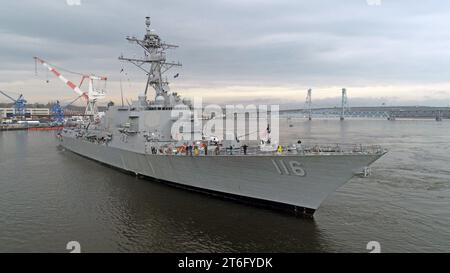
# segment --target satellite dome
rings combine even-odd
[[[162,95],[158,95],[155,99],[155,104],[158,105],[163,105],[165,101],[165,99]]]

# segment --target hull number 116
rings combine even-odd
[[[304,177],[306,176],[306,172],[300,162],[291,160],[286,164],[284,160],[281,159],[279,160],[272,159],[272,162],[277,172],[281,175],[293,175],[297,176]]]

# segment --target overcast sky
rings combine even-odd
[[[119,62],[118,55],[138,56],[143,53],[123,38],[128,35],[144,36],[144,16],[152,16],[152,26],[164,41],[180,45],[179,49],[170,52],[169,59],[182,62],[184,67],[168,72],[169,79],[177,72],[181,76],[172,80],[172,90],[189,97],[202,96],[206,101],[225,102],[250,101],[278,103],[303,106],[308,88],[312,88],[315,105],[332,105],[337,103],[341,87],[348,88],[350,105],[397,105],[401,104],[450,106],[450,2],[433,0],[381,0],[381,5],[368,5],[378,0],[301,0],[198,0],[194,1],[146,0],[117,1],[113,0],[81,0],[81,6],[69,6],[66,0],[15,0],[2,3],[0,7],[0,90],[24,94],[29,101],[70,100],[77,96],[40,66],[36,77],[33,56],[39,56],[56,65],[75,71],[109,76],[107,88],[110,100],[118,101],[120,96],[119,81],[121,76],[126,97],[133,98],[144,89],[145,75],[130,65]],[[79,82],[79,76],[67,74],[67,78]],[[123,66],[127,76],[119,73]],[[6,98],[0,98],[0,102],[6,102]]]

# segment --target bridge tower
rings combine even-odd
[[[395,121],[396,119],[396,115],[394,111],[390,111],[388,114],[387,120],[388,119],[390,121]]]
[[[345,112],[346,108],[348,108],[347,91],[344,87],[342,90],[342,109],[340,119],[342,122],[345,118]]]
[[[442,121],[442,114],[441,110],[438,110],[436,113],[436,115],[435,120],[439,122]]]
[[[306,101],[306,104],[308,112],[308,118],[311,122],[312,118],[312,89],[308,89]]]

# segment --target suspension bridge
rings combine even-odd
[[[341,104],[340,106],[324,108],[313,108],[312,89],[308,89],[306,98],[305,107],[296,109],[282,110],[280,114],[290,116],[288,117],[296,116],[303,117],[311,120],[315,118],[337,118],[341,120],[344,120],[348,118],[357,118],[380,119],[394,120],[398,118],[427,119],[436,119],[436,121],[440,121],[443,119],[450,119],[450,107],[437,107],[415,106],[386,106],[364,107],[349,107],[347,89],[343,88],[341,95]]]

